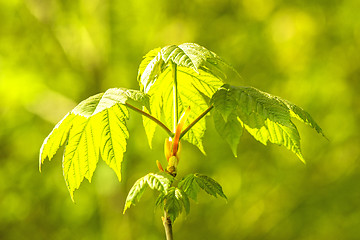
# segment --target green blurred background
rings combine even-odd
[[[117,1],[113,0],[0,0],[0,239],[164,239],[160,210],[154,210],[155,195],[150,191],[145,193],[141,202],[123,216],[122,211],[127,192],[137,178],[156,170],[155,159],[165,162],[162,151],[165,134],[159,130],[152,151],[148,146],[144,131],[139,125],[142,118],[132,112],[128,124],[131,134],[123,167],[123,181],[119,183],[114,173],[100,160],[91,185],[86,180],[75,194],[75,205],[71,200],[62,175],[60,152],[52,162],[45,161],[42,174],[38,170],[38,154],[42,142],[57,122],[81,100],[112,87],[138,88],[136,78],[138,66],[144,54],[156,47],[187,42],[196,42],[215,52],[234,66],[243,78],[232,80],[232,84],[253,86],[292,101],[310,112],[324,130],[330,142],[296,120],[302,139],[302,149],[308,165],[302,164],[296,156],[284,148],[272,145],[265,147],[245,133],[240,141],[238,158],[233,157],[229,148],[216,132],[212,122],[208,121],[208,130],[204,141],[207,158],[194,147],[184,143],[179,177],[194,171],[207,174],[221,183],[229,200],[214,199],[201,194],[197,203],[192,202],[190,215],[180,217],[174,224],[175,239],[360,239],[360,96],[360,0],[294,0],[186,0],[182,1],[148,0]]]

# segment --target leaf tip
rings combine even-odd
[[[46,157],[47,156],[43,156],[43,152],[45,143],[46,140],[45,140],[40,149],[39,160],[39,172],[41,172],[42,163],[43,163]]]
[[[322,131],[321,134],[326,140],[330,142],[330,140]]]
[[[123,214],[125,214],[127,210],[127,208],[128,210],[130,206],[128,206],[132,204],[126,203],[124,207]]]
[[[306,162],[302,154],[300,153],[297,154],[298,157],[305,166],[306,164]]]
[[[152,139],[148,139],[149,148],[152,150],[153,149],[152,144]]]
[[[237,147],[232,147],[232,152],[235,158],[237,158],[238,154],[237,156]]]
[[[71,190],[69,189],[71,199],[73,203],[75,203],[74,196],[74,190]]]
[[[41,174],[42,166],[42,159],[41,154],[40,152],[39,164],[38,169],[39,167],[39,171]]]

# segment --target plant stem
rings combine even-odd
[[[172,62],[172,68],[173,86],[173,103],[174,105],[173,112],[174,110],[173,115],[174,125],[173,123],[174,132],[176,131],[176,127],[178,123],[178,91],[177,74],[177,66],[176,64]]]
[[[126,106],[135,111],[150,119],[156,123],[168,133],[170,137],[173,137],[174,133],[159,120],[151,115],[132,105],[128,103],[125,103]]]
[[[212,105],[207,109],[200,115],[191,123],[188,125],[180,135],[180,138],[178,139],[181,139],[195,124],[199,121],[209,112],[213,109],[213,105]]]
[[[175,134],[178,123],[178,92],[177,73],[177,66],[173,61],[172,63],[172,67],[173,87],[173,131]],[[164,210],[164,215],[162,218],[163,224],[165,231],[166,236],[166,240],[173,240],[172,223],[171,219],[166,210]]]
[[[170,217],[169,218],[167,211],[166,213],[166,209],[164,212],[163,223],[166,235],[166,240],[173,240],[172,223]]]

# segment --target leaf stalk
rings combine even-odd
[[[213,105],[212,105],[201,114],[191,123],[184,129],[180,135],[179,140],[190,130],[193,126],[205,116],[209,112],[213,109]]]
[[[126,106],[133,110],[150,119],[156,123],[167,132],[170,137],[173,137],[174,135],[174,133],[164,124],[159,120],[151,115],[132,105],[128,103],[125,103]]]

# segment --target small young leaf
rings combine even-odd
[[[159,173],[153,174],[155,173],[151,173],[146,175],[146,179],[148,184],[151,189],[154,189],[165,194],[166,194],[174,179],[170,174],[164,173]]]
[[[187,196],[195,201],[197,201],[197,195],[200,189],[200,188],[196,181],[195,180],[195,176],[194,174],[190,174],[185,177],[178,183],[178,187],[184,191],[187,195]]]
[[[185,210],[186,214],[189,214],[190,210],[190,201],[188,196],[185,192],[180,189],[179,190],[178,188],[176,193],[182,202],[183,206]]]
[[[130,190],[125,202],[124,211],[123,209],[123,214],[125,214],[126,210],[130,208],[131,206],[136,204],[136,202],[139,202],[147,186],[147,179],[145,178],[146,176],[137,180],[133,186]]]
[[[188,214],[190,210],[190,204],[189,199],[185,192],[177,188],[173,187],[171,187],[168,191],[168,192],[163,199],[163,202],[164,210],[167,211],[173,223],[177,217],[182,213],[182,212],[184,208],[187,214]]]
[[[147,186],[151,188],[160,192],[160,196],[166,196],[171,185],[174,179],[171,175],[164,173],[150,173],[137,180],[133,186],[130,190],[125,202],[125,206],[123,212],[124,213],[125,213],[127,209],[131,207],[131,205],[135,205],[135,203],[139,201],[146,187]],[[161,202],[158,197],[158,199],[156,202],[157,205],[162,203]]]
[[[209,194],[213,196],[217,197],[218,195],[226,199],[227,199],[224,193],[223,193],[221,185],[218,183],[213,179],[207,176],[201,174],[195,173],[197,174],[190,174],[185,177],[180,181],[178,185],[180,189],[182,189],[187,196],[196,201],[197,199],[197,195],[200,189],[200,188],[207,192]]]
[[[217,197],[217,195],[226,199],[228,199],[227,198],[223,192],[221,185],[213,179],[205,175],[199,174],[194,174],[195,178],[196,181],[199,186],[209,194],[215,197]]]
[[[160,208],[163,209],[164,205],[164,200],[166,196],[164,193],[160,193],[157,198],[155,202],[155,206]]]
[[[166,194],[166,196],[164,200],[164,210],[168,212],[169,215],[172,222],[174,222],[177,217],[179,216],[182,211],[183,205],[182,206],[182,201],[177,197],[176,193],[176,189],[177,188],[173,187],[169,189],[168,194]]]

